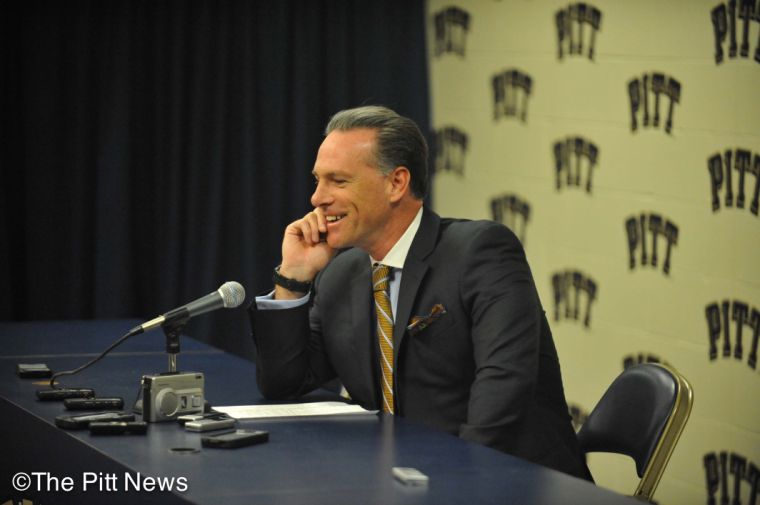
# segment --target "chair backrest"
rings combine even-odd
[[[642,479],[633,495],[650,501],[688,418],[693,404],[693,391],[687,380],[672,367],[659,364],[647,363],[629,367],[614,380],[582,426],[577,436],[582,452],[609,452],[627,455],[634,459],[638,476]]]

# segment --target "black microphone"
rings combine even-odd
[[[128,335],[133,336],[181,319],[188,319],[204,313],[222,308],[235,308],[242,304],[245,298],[245,291],[242,285],[234,281],[230,281],[223,284],[218,290],[207,295],[175,309],[131,329]]]

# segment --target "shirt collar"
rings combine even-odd
[[[388,252],[385,257],[380,260],[375,260],[370,255],[370,260],[372,264],[377,263],[381,263],[397,269],[403,269],[405,261],[414,238],[420,226],[424,208],[420,207],[419,211],[404,233]]]

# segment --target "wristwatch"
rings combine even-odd
[[[311,290],[312,281],[300,281],[286,277],[279,273],[281,265],[278,265],[274,270],[272,279],[275,285],[278,285],[290,291],[297,292],[307,293]]]

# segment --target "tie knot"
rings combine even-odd
[[[379,264],[375,264],[373,267],[372,277],[373,283],[373,291],[387,291],[389,288],[389,283],[390,267],[387,265]]]

